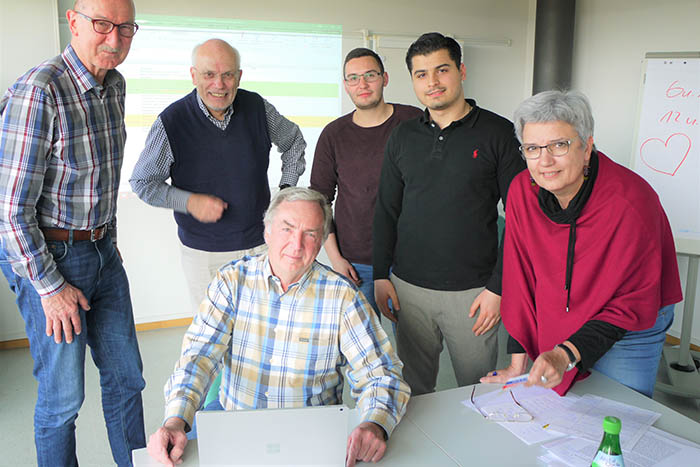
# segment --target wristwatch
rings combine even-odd
[[[556,345],[556,347],[563,349],[566,353],[568,357],[569,361],[569,363],[565,371],[567,372],[575,368],[576,364],[577,364],[576,359],[576,358],[573,352],[567,345],[561,343]]]

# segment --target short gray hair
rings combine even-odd
[[[231,46],[228,42],[222,39],[214,38],[213,39],[209,39],[205,41],[194,46],[192,50],[191,57],[191,66],[194,67],[196,66],[196,60],[198,52],[201,46],[210,41],[217,41],[224,44],[229,47],[232,51],[235,57],[238,70],[235,71],[241,70],[241,59],[239,51],[235,47]]]
[[[517,138],[522,144],[523,129],[526,123],[539,123],[561,121],[569,124],[574,128],[584,145],[587,143],[589,137],[593,137],[594,123],[591,107],[587,97],[583,93],[576,91],[562,91],[554,90],[539,93],[525,100],[516,108],[513,119]]]
[[[318,204],[322,211],[323,215],[323,244],[330,233],[332,218],[332,211],[326,197],[317,191],[309,188],[297,187],[289,187],[281,190],[274,195],[264,215],[264,223],[266,228],[273,222],[276,211],[282,202],[304,201],[319,203]]]

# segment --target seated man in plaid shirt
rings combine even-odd
[[[148,445],[150,456],[170,466],[180,459],[187,441],[185,432],[192,426],[194,416],[223,360],[223,374],[218,403],[225,410],[294,407],[338,404],[342,402],[343,378],[342,367],[348,365],[348,377],[362,422],[354,429],[349,438],[347,456],[350,467],[358,460],[376,462],[384,455],[387,439],[403,415],[411,392],[401,375],[402,366],[376,316],[365,298],[349,280],[314,261],[329,232],[332,214],[324,196],[310,189],[292,187],[280,191],[271,202],[264,219],[268,253],[231,262],[220,269],[184,338],[182,354],[165,388],[166,406],[164,424],[150,438]]]

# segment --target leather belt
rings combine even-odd
[[[46,240],[55,241],[62,241],[66,242],[77,241],[88,241],[95,242],[101,240],[107,234],[107,225],[102,226],[91,230],[70,230],[66,229],[42,227],[40,229],[43,233]]]

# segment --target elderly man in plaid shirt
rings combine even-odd
[[[126,58],[136,30],[134,4],[129,0],[78,0],[66,14],[72,37],[64,52],[28,71],[14,83],[0,101],[0,267],[16,297],[30,344],[38,390],[34,421],[38,465],[45,466],[76,466],[75,420],[84,398],[84,365],[86,345],[90,346],[94,363],[99,367],[103,409],[113,457],[118,466],[131,465],[131,450],[145,446],[145,437],[141,393],[144,383],[126,274],[115,246],[117,196],[126,135],[124,121],[125,80],[114,68]]]
[[[410,389],[400,376],[402,366],[370,305],[360,291],[347,278],[314,261],[329,232],[332,215],[324,195],[310,189],[291,187],[280,191],[272,200],[264,219],[267,254],[240,259],[223,266],[209,286],[206,296],[184,338],[182,354],[165,388],[166,403],[165,422],[149,439],[149,452],[153,458],[167,465],[173,465],[179,461],[187,441],[186,433],[192,425],[194,416],[222,362],[223,369],[219,400],[206,409],[250,409],[297,407],[337,404],[342,403],[343,367],[348,366],[348,377],[361,420],[348,439],[347,464],[352,467],[357,460],[377,462],[384,455],[387,439],[402,417],[410,395]]]

